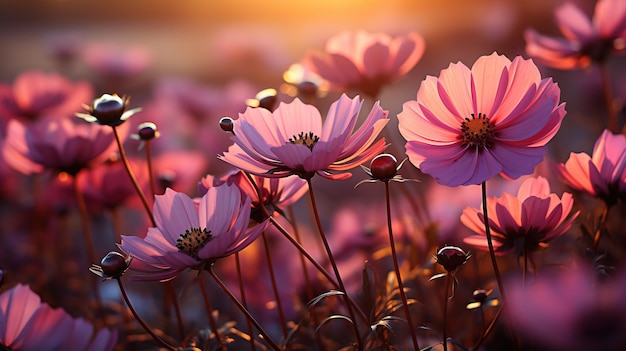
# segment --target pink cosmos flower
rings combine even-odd
[[[0,348],[18,351],[53,350],[89,350],[98,351],[112,350],[117,341],[117,334],[107,329],[102,329],[94,336],[93,331],[93,326],[80,318],[74,319],[64,310],[51,308],[48,304],[42,303],[40,297],[27,286],[20,284],[0,295]]]
[[[527,29],[525,33],[527,54],[543,64],[558,69],[572,69],[588,67],[592,61],[599,62],[603,61],[611,54],[626,54],[626,2],[619,0],[601,0],[596,3],[594,16],[591,21],[578,7],[571,3],[566,3],[559,7],[555,13],[557,24],[564,36],[564,39],[541,35],[532,29]]]
[[[76,175],[81,169],[104,160],[116,149],[112,128],[95,124],[75,123],[66,118],[58,119],[43,120],[27,125],[15,120],[11,120],[8,125],[6,139],[3,146],[3,154],[7,163],[20,172],[26,174],[39,173],[46,169]],[[127,128],[122,128],[122,134],[124,135]]]
[[[573,196],[568,193],[563,193],[562,197],[550,192],[550,187],[546,178],[539,177],[528,179],[521,184],[516,197],[505,192],[498,198],[492,197],[487,199],[489,219],[495,253],[501,255],[512,253],[519,255],[530,252],[544,246],[550,241],[565,233],[571,226],[579,211],[570,216],[573,204]],[[463,241],[479,249],[488,250],[483,214],[482,210],[468,207],[462,213],[461,220],[463,224],[478,235],[466,237]]]
[[[265,206],[267,211],[271,214],[275,211],[282,213],[282,209],[298,201],[307,191],[306,181],[296,176],[292,176],[283,178],[270,178],[255,176],[252,177],[261,194],[263,206]],[[243,196],[248,196],[251,198],[252,214],[252,218],[260,222],[264,219],[262,215],[261,206],[257,192],[253,185],[246,176],[243,171],[239,170],[218,178],[208,175],[200,180],[199,187],[200,193],[206,193],[210,188],[224,184],[235,185],[241,190]]]
[[[417,99],[404,103],[402,112],[398,115],[400,132],[407,141],[405,148],[410,161],[424,172],[433,176],[441,184],[451,186],[479,184],[498,174],[511,179],[532,173],[536,165],[541,162],[546,151],[545,145],[557,132],[565,114],[564,103],[559,105],[560,89],[551,79],[541,79],[539,71],[531,60],[525,60],[518,56],[511,62],[507,57],[495,53],[480,57],[471,69],[460,63],[452,64],[446,69],[442,70],[439,78],[428,76],[422,83],[417,94]]]
[[[585,192],[593,196],[603,199],[606,203],[611,205],[616,203],[618,199],[626,200],[626,136],[619,134],[613,134],[609,130],[605,130],[596,141],[591,158],[587,153],[571,153],[569,158],[565,164],[560,164],[556,165],[558,171],[565,180],[567,184],[576,190]]]
[[[357,97],[350,99],[345,94],[332,104],[324,124],[318,110],[313,106],[304,104],[297,98],[291,103],[281,103],[275,111],[271,112],[263,108],[249,108],[234,121],[234,144],[219,158],[247,172],[266,177],[284,177],[295,174],[307,180],[317,173],[323,177],[336,180],[349,178],[351,174],[346,171],[366,162],[384,150],[385,146],[385,139],[374,140],[388,121],[388,112],[383,110],[377,102],[359,129],[352,135],[363,102]],[[331,173],[337,171],[343,173]]]
[[[93,90],[90,84],[86,82],[80,82],[74,83],[59,74],[36,71],[27,71],[17,76],[12,85],[0,84],[0,120],[7,121],[14,118],[22,120],[34,120],[48,117],[57,118],[70,116],[81,110],[81,102],[93,100]]]
[[[212,188],[200,199],[197,207],[192,199],[183,193],[177,192],[168,188],[164,195],[155,195],[154,216],[157,226],[149,229],[146,237],[122,236],[122,241],[119,246],[121,250],[135,257],[140,264],[131,264],[130,269],[139,273],[134,278],[138,280],[156,280],[165,281],[173,278],[183,271],[189,268],[201,269],[213,263],[216,259],[228,256],[243,249],[256,239],[267,226],[267,221],[247,229],[250,218],[251,200],[248,196],[243,200],[238,187],[226,185]]]
[[[508,291],[507,305],[512,325],[522,340],[528,340],[533,344],[534,349],[579,351],[594,350],[623,350],[626,343],[626,277],[623,270],[603,281],[597,281],[586,263],[574,263],[572,270],[553,272],[549,271],[539,276],[530,284],[523,285],[519,279],[515,279]]]
[[[356,32],[343,32],[329,39],[326,45],[326,56],[316,53],[311,53],[303,63],[330,83],[330,88],[338,91],[357,90],[371,97],[376,97],[383,86],[399,79],[409,72],[422,57],[425,46],[423,38],[415,33],[410,33],[404,36],[392,37],[383,33],[368,33],[364,31]]]
[[[152,55],[146,47],[137,46],[125,47],[109,43],[100,43],[87,46],[83,53],[83,58],[86,64],[90,69],[106,79],[127,79],[132,78],[143,72],[149,68],[153,60]]]

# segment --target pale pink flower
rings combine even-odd
[[[596,3],[594,16],[592,20],[581,10],[572,3],[565,3],[556,10],[555,15],[557,24],[565,38],[559,38],[542,35],[532,29],[527,29],[525,33],[526,45],[526,53],[541,63],[557,69],[571,69],[588,67],[591,62],[602,62],[611,54],[626,54],[626,3],[622,0],[601,0]]]
[[[74,319],[66,312],[59,308],[51,308],[47,303],[42,303],[40,297],[27,286],[20,284],[0,295],[0,348],[18,351],[53,350],[89,350],[98,351],[112,350],[117,340],[117,334],[107,329],[101,329],[95,336],[93,332],[93,326],[80,318]]]
[[[129,46],[127,47],[110,43],[99,43],[90,45],[86,47],[83,53],[83,58],[89,69],[95,72],[104,78],[114,80],[133,78],[145,71],[152,65],[153,60],[152,53],[146,48],[142,46]]]
[[[330,88],[338,91],[357,90],[371,97],[377,97],[382,86],[396,81],[408,73],[422,57],[425,47],[424,39],[416,33],[410,33],[404,36],[392,37],[383,33],[368,33],[364,31],[356,32],[343,32],[329,39],[326,45],[326,55],[312,53],[305,59],[304,64],[331,84]]]
[[[350,99],[345,94],[332,104],[324,123],[318,110],[314,106],[305,104],[296,98],[292,103],[281,103],[275,111],[271,112],[263,108],[249,108],[234,121],[234,144],[219,158],[247,172],[266,177],[285,177],[294,174],[306,179],[310,178],[317,173],[323,177],[336,180],[349,178],[352,174],[346,171],[366,162],[384,150],[386,146],[384,138],[374,142],[376,138],[388,121],[388,112],[383,110],[377,102],[359,129],[353,133],[363,102],[357,97]]]
[[[248,229],[250,217],[251,201],[249,197],[242,198],[240,191],[237,187],[226,185],[212,188],[199,200],[197,206],[192,199],[183,193],[177,192],[168,188],[164,195],[155,195],[154,214],[156,227],[149,228],[145,239],[134,236],[122,236],[120,249],[136,258],[139,264],[131,264],[130,269],[139,273],[133,277],[139,280],[156,280],[165,281],[173,278],[188,268],[204,269],[220,258],[228,256],[243,249],[256,239],[267,226],[267,221]]]
[[[575,262],[572,269],[557,272],[551,271],[541,274],[533,281],[525,285],[518,279],[513,280],[508,291],[507,306],[511,324],[522,339],[530,342],[535,349],[579,351],[596,350],[623,350],[626,343],[626,276],[623,270],[602,281],[598,281],[591,270],[584,266],[588,263]]]
[[[17,76],[12,85],[0,84],[0,120],[7,121],[14,118],[27,121],[43,118],[65,118],[81,110],[81,102],[93,99],[93,90],[90,84],[84,81],[74,83],[61,75],[53,73],[46,73],[39,71],[26,71]]]
[[[542,79],[537,68],[531,60],[525,60],[518,56],[511,62],[507,57],[495,53],[480,57],[470,69],[461,63],[452,64],[441,72],[440,78],[429,76],[422,82],[417,94],[417,99],[404,103],[402,112],[398,115],[400,132],[407,141],[405,148],[410,161],[423,172],[431,175],[441,184],[451,186],[479,184],[499,174],[509,178],[515,178],[532,173],[536,165],[543,160],[546,150],[545,144],[556,134],[565,115],[564,103],[559,105],[560,89],[551,79]]]
[[[550,187],[546,178],[540,177],[528,179],[521,184],[517,196],[506,193],[497,198],[491,197],[487,199],[487,206],[489,217],[489,221],[495,254],[500,255],[512,253],[519,255],[531,252],[546,245],[550,241],[560,236],[569,230],[580,211],[571,214],[574,199],[570,193],[563,193],[562,197],[550,192]],[[464,242],[482,250],[488,250],[488,244],[486,236],[483,211],[468,206],[463,212],[461,219],[462,223],[476,234],[465,238]]]
[[[59,172],[65,172],[73,176],[83,169],[106,159],[115,150],[116,146],[112,129],[108,127],[95,124],[75,123],[67,118],[60,119],[47,119],[26,125],[16,120],[11,120],[8,125],[6,139],[3,145],[3,154],[7,163],[20,172],[26,174],[39,173],[47,169]],[[123,127],[122,132],[124,136],[127,129]]]
[[[593,196],[603,199],[606,203],[611,205],[616,203],[618,199],[626,200],[626,136],[619,134],[614,134],[605,129],[595,143],[591,157],[585,153],[571,153],[565,164],[556,164],[558,171],[568,185],[576,190],[585,192]]]
[[[199,189],[202,194],[206,193],[210,188],[224,184],[235,185],[241,190],[243,196],[248,196],[251,198],[252,214],[252,218],[260,222],[264,219],[261,207],[261,202],[270,215],[276,211],[282,214],[282,210],[299,200],[308,191],[306,181],[296,176],[291,176],[283,178],[269,178],[252,175],[251,177],[255,184],[261,194],[261,201],[259,201],[259,197],[255,188],[243,171],[237,170],[219,178],[209,175],[202,178],[199,184]]]

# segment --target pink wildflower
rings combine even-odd
[[[368,33],[364,31],[357,32],[343,32],[329,39],[326,45],[326,57],[314,52],[305,59],[305,65],[330,83],[330,88],[338,91],[357,90],[371,97],[377,97],[382,86],[398,80],[405,75],[413,68],[423,55],[425,46],[423,38],[414,32],[404,36],[392,37],[383,33]]]
[[[487,199],[487,206],[491,231],[495,253],[501,255],[512,253],[519,255],[530,252],[545,246],[549,242],[563,234],[569,229],[579,212],[570,215],[573,204],[572,194],[564,193],[560,199],[556,194],[550,192],[548,181],[542,177],[528,179],[521,184],[516,197],[504,192],[500,198],[491,197]],[[463,212],[461,220],[464,225],[477,234],[465,238],[464,242],[480,249],[487,250],[488,246],[485,230],[483,211],[468,206]]]
[[[366,162],[384,150],[386,146],[384,138],[373,142],[388,121],[387,113],[376,103],[367,118],[356,132],[352,135],[362,104],[358,97],[351,99],[344,94],[332,104],[324,124],[318,110],[313,106],[304,104],[297,98],[291,103],[281,103],[275,111],[271,112],[263,108],[249,108],[234,121],[234,144],[219,158],[247,172],[266,177],[284,177],[295,174],[305,179],[310,178],[317,173],[323,177],[336,180],[347,179],[352,175],[348,172],[344,172]]]
[[[559,7],[555,13],[557,25],[565,37],[564,39],[541,35],[531,28],[525,31],[526,46],[526,53],[541,63],[557,69],[572,69],[588,67],[591,62],[602,62],[611,54],[626,54],[626,3],[622,0],[601,0],[596,3],[594,16],[591,21],[578,7],[571,3],[566,3]]]
[[[44,120],[27,125],[15,120],[10,121],[7,129],[8,133],[3,148],[3,154],[7,163],[20,172],[26,174],[39,173],[46,169],[75,175],[79,170],[106,159],[115,148],[114,137],[111,128],[94,124],[74,123],[67,118]]]
[[[226,185],[212,188],[199,200],[198,206],[186,195],[167,188],[165,195],[155,195],[154,214],[157,227],[149,228],[146,238],[122,235],[121,250],[135,257],[140,264],[131,264],[130,269],[139,273],[135,278],[139,280],[156,280],[165,281],[173,278],[188,268],[202,269],[217,259],[230,255],[243,249],[256,239],[267,226],[267,222],[247,229],[250,218],[251,200],[247,196],[243,202],[239,188]]]
[[[402,112],[398,115],[400,132],[407,141],[405,148],[410,161],[424,172],[433,176],[441,184],[451,186],[479,184],[500,173],[507,178],[516,178],[533,172],[535,166],[541,162],[546,151],[545,145],[557,132],[565,113],[564,104],[559,104],[560,88],[550,79],[541,79],[539,71],[531,60],[525,60],[518,56],[512,62],[505,56],[494,54],[478,58],[471,69],[460,63],[452,64],[446,69],[442,70],[439,78],[428,76],[422,83],[418,91],[416,100],[405,102]]]
[[[20,284],[0,295],[0,348],[4,349],[24,351],[37,350],[64,350],[68,349],[81,350],[92,350],[97,351],[112,350],[117,340],[117,334],[107,329],[102,329],[94,336],[93,331],[93,326],[82,319],[74,319],[64,310],[51,308],[48,304],[42,303],[40,297],[27,286]]]
[[[619,199],[626,200],[626,136],[619,134],[614,134],[607,130],[604,131],[595,143],[591,157],[585,153],[570,153],[570,157],[565,164],[558,164],[557,169],[568,185],[576,190],[585,192],[591,195],[602,199],[608,204],[612,205]]]

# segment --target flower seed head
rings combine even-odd
[[[466,263],[470,256],[469,254],[464,252],[461,248],[454,246],[450,245],[446,245],[441,248],[437,251],[436,257],[437,263],[443,266],[446,271],[450,272],[455,271],[459,267]]]

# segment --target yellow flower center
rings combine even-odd
[[[495,135],[494,130],[494,126],[490,121],[485,114],[479,113],[477,117],[472,113],[470,118],[467,116],[461,125],[461,130],[463,133],[463,140],[464,144],[474,147],[481,148],[493,146],[492,139]]]
[[[197,260],[199,260],[198,254],[199,250],[203,248],[212,238],[211,232],[204,228],[192,228],[187,230],[178,238],[176,242],[176,246],[180,252],[184,253]]]
[[[306,146],[312,151],[313,148],[315,144],[319,141],[319,137],[317,136],[312,132],[304,133],[306,132],[300,132],[297,137],[295,134],[291,139],[290,137],[289,141],[293,144],[301,144]]]

